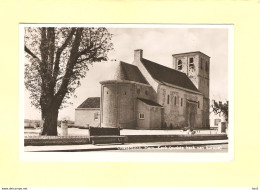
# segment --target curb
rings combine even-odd
[[[91,152],[97,151],[116,150],[126,150],[127,148],[134,149],[147,149],[147,147],[152,148],[164,147],[167,148],[171,147],[175,147],[188,146],[186,147],[195,146],[193,147],[204,146],[213,145],[228,144],[228,142],[218,142],[214,143],[204,143],[192,144],[194,143],[188,144],[170,144],[152,145],[132,145],[134,144],[129,145],[117,146],[120,144],[116,145],[115,143],[113,147],[102,147],[90,148],[72,149],[54,150],[47,150],[29,151],[25,151],[28,152],[82,152],[86,151]],[[126,149],[124,148],[125,146],[126,148]]]

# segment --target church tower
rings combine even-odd
[[[210,72],[210,57],[207,55],[199,51],[195,51],[197,52],[192,52],[176,54],[173,54],[173,67],[176,71],[177,70],[186,74],[197,88],[203,95],[203,128],[208,128],[210,127],[209,122],[209,110],[210,104],[209,100]]]

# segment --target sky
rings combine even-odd
[[[118,61],[123,61],[131,64],[133,62],[134,52],[135,49],[142,49],[144,58],[172,68],[172,54],[182,53],[196,51],[200,51],[211,57],[210,62],[210,98],[212,99],[224,101],[228,100],[228,28],[208,28],[202,27],[204,28],[107,28],[113,35],[112,41],[114,45],[114,50],[109,53],[109,59],[114,61],[101,62],[95,63],[91,66],[90,66],[86,76],[82,81],[82,85],[76,90],[75,95],[69,100],[74,104],[59,111],[59,119],[67,119],[74,120],[75,114],[75,109],[85,100],[89,97],[100,97],[101,88],[100,81],[113,79],[115,74],[115,69],[118,65]],[[30,105],[29,92],[25,91],[24,113],[25,119],[40,119],[40,111],[35,109]]]

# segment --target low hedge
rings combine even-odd
[[[89,142],[88,136],[28,136],[30,137],[25,137],[24,142],[24,146],[36,146],[53,145],[77,145],[88,144]]]

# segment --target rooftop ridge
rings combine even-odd
[[[210,56],[209,56],[204,53],[200,51],[193,51],[191,52],[186,52],[182,53],[172,54],[172,56],[185,54],[198,53],[200,53],[210,58]]]
[[[137,67],[138,68],[136,65],[122,61],[120,61],[120,64],[126,64]]]
[[[120,72],[121,80],[125,80],[137,82],[145,84],[149,84],[146,79],[143,75],[139,69],[137,65],[127,63],[123,61],[120,61],[119,68]]]

